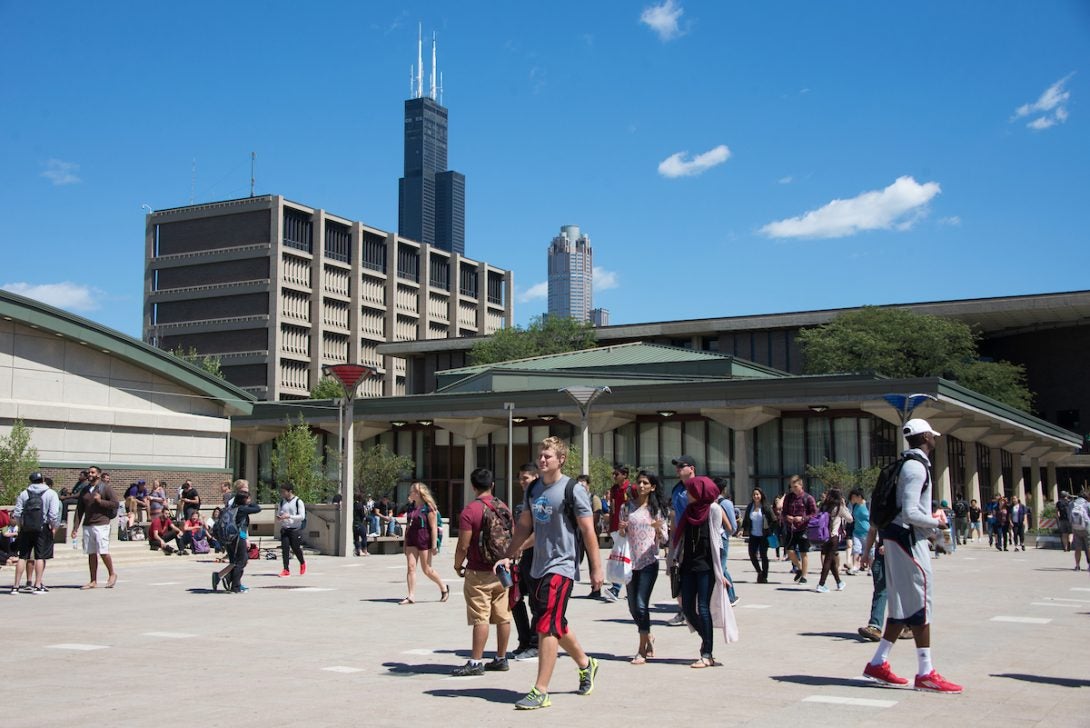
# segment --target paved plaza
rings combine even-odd
[[[436,585],[421,578],[415,605],[397,606],[405,593],[403,556],[311,557],[306,577],[278,578],[280,560],[251,561],[246,580],[252,591],[237,596],[211,592],[211,558],[152,555],[139,544],[115,545],[120,578],[116,589],[78,590],[87,577],[85,558],[62,546],[46,574],[47,595],[0,596],[4,628],[4,701],[8,718],[22,725],[220,725],[411,726],[528,725],[615,726],[636,721],[658,726],[682,720],[717,725],[922,725],[1090,726],[1090,659],[1087,647],[1090,576],[1072,571],[1072,555],[1053,550],[1001,553],[975,544],[934,562],[937,595],[933,653],[937,670],[966,687],[963,696],[943,696],[874,686],[858,677],[875,646],[855,635],[868,614],[872,583],[867,576],[845,577],[846,591],[818,594],[793,584],[786,563],[774,564],[768,585],[755,585],[742,542],[734,542],[730,568],[738,583],[740,642],[727,648],[717,631],[715,655],[722,667],[694,671],[687,666],[698,656],[698,638],[686,628],[664,625],[673,612],[664,573],[655,588],[656,659],[641,667],[628,664],[638,641],[625,604],[573,599],[568,617],[582,644],[603,663],[592,696],[579,697],[574,664],[562,656],[552,682],[552,707],[537,712],[515,712],[511,705],[532,686],[537,662],[512,662],[510,672],[452,679],[448,672],[468,659],[469,636],[460,585],[451,567],[454,543],[447,543],[437,565],[451,587],[450,603],[439,603]],[[913,646],[900,641],[890,657],[893,670],[911,678],[917,666]],[[14,570],[3,568],[0,583],[9,585]],[[574,593],[582,597],[590,588],[582,583]]]

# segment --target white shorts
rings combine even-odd
[[[932,618],[933,581],[930,555],[927,538],[914,539],[909,530],[895,525],[882,532],[885,551],[885,572],[888,598],[887,607],[889,620],[911,625],[931,624]]]
[[[105,525],[87,525],[83,526],[83,549],[85,554],[109,554],[110,533],[112,524]]]
[[[861,555],[863,548],[863,539],[858,537],[853,536],[851,540],[852,545],[851,549],[852,555]]]

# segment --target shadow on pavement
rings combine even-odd
[[[825,637],[847,641],[857,642],[862,641],[858,634],[853,632],[800,632],[799,636]]]
[[[402,598],[392,597],[390,598],[384,598],[362,599],[359,601],[364,602],[378,603],[399,604],[402,600]],[[405,606],[411,606],[410,604]]]
[[[1034,683],[1054,685],[1064,687],[1076,688],[1083,687],[1090,687],[1090,680],[1025,674],[1013,673],[1002,673],[1000,674],[992,674],[991,677],[1005,678]]]
[[[458,665],[438,664],[425,664],[411,665],[406,663],[394,662],[385,662],[382,667],[387,668],[389,673],[396,675],[438,675],[449,676],[451,672]]]
[[[771,679],[781,682],[812,686],[834,686],[857,687],[868,687],[876,685],[862,678],[855,679],[851,678],[811,675],[783,675],[777,676],[773,675]]]
[[[467,688],[463,689],[444,689],[424,690],[425,694],[438,697],[455,698],[476,698],[491,702],[511,705],[513,710],[513,704],[523,697],[525,693],[496,688]]]

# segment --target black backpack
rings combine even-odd
[[[220,543],[225,545],[238,538],[240,534],[237,522],[238,506],[234,505],[223,509],[218,519],[213,525],[213,535]]]
[[[882,468],[879,474],[872,494],[871,515],[871,522],[877,529],[883,529],[889,526],[901,510],[897,497],[897,485],[901,471],[905,462],[910,459],[915,460],[927,466],[927,461],[919,455],[908,453]]]
[[[27,498],[24,504],[21,519],[22,528],[28,531],[39,532],[44,529],[46,520],[44,511],[43,492],[27,490]]]
[[[962,500],[958,500],[954,505],[954,514],[956,518],[965,518],[968,513],[968,505]]]

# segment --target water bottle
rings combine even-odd
[[[508,568],[504,566],[499,566],[496,570],[496,574],[501,584],[505,588],[510,588],[513,584],[513,580],[510,572]]]

